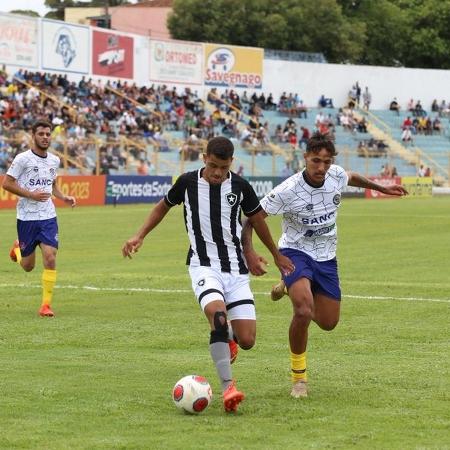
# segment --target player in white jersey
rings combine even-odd
[[[271,295],[273,300],[279,300],[284,294],[286,288],[293,305],[293,315],[290,326],[289,333],[292,387],[291,394],[295,398],[307,396],[306,353],[309,326],[312,319],[323,330],[333,330],[339,321],[341,296],[336,259],[337,229],[336,219],[343,189],[346,185],[377,190],[386,194],[400,196],[406,195],[407,191],[401,185],[381,186],[354,172],[346,172],[343,168],[333,164],[336,151],[333,142],[324,135],[316,132],[308,142],[305,154],[305,170],[292,176],[276,187],[262,199],[261,203],[266,215],[283,215],[282,228],[282,235],[279,241],[280,251],[291,259],[295,266],[295,270],[291,274],[285,275],[280,283],[273,287]],[[251,226],[245,224],[243,237],[245,253],[250,271],[256,274],[259,270],[258,257],[251,246]]]
[[[273,255],[275,263],[282,273],[287,274],[294,269],[290,260],[279,252],[271,236],[263,217],[263,212],[256,194],[248,182],[230,170],[233,159],[233,145],[229,139],[217,136],[209,141],[204,159],[205,167],[199,170],[181,175],[165,197],[154,208],[139,231],[123,245],[122,252],[124,257],[129,257],[140,248],[146,235],[156,227],[174,205],[184,203],[185,222],[190,242],[188,257],[189,270],[195,295],[210,324],[210,352],[222,385],[224,409],[228,412],[236,411],[239,403],[244,399],[244,394],[237,389],[233,380],[230,364],[234,361],[237,350],[236,340],[242,349],[251,349],[255,343],[256,331],[256,319],[253,295],[250,289],[248,270],[243,254],[240,237],[241,233],[240,215],[242,211],[248,218],[261,240]],[[260,273],[264,272],[261,258],[254,263]]]
[[[52,125],[46,120],[38,120],[32,127],[33,148],[26,151],[16,156],[7,172],[3,182],[4,189],[20,197],[17,206],[17,224],[18,238],[15,242],[10,252],[10,258],[15,262],[19,263],[27,273],[35,268],[35,250],[38,245],[41,250],[44,270],[42,276],[42,303],[38,313],[43,317],[54,317],[51,306],[53,291],[56,280],[56,257],[58,246],[58,227],[55,208],[51,199],[52,195],[73,207],[77,203],[74,197],[64,195],[59,189],[56,184],[57,171],[60,164],[60,159],[46,150],[50,147]]]

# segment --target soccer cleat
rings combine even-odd
[[[19,247],[19,241],[17,240],[15,240],[9,254],[10,258],[13,262],[17,262],[16,248],[17,250]]]
[[[233,340],[229,340],[228,343],[230,350],[230,364],[233,364],[235,361],[237,357],[239,349],[238,344]]]
[[[291,396],[295,398],[306,397],[308,396],[307,391],[307,382],[303,380],[299,380],[294,384],[293,385],[291,392]]]
[[[286,286],[283,280],[280,280],[280,282],[272,287],[271,293],[271,297],[272,301],[277,301],[281,299],[285,294],[288,294],[286,287]]]
[[[39,315],[42,317],[54,317],[54,314],[50,306],[46,304],[43,304],[39,310]]]
[[[239,404],[245,399],[245,394],[237,390],[235,384],[234,380],[226,389],[223,393],[223,400],[224,408],[226,412],[236,412]]]

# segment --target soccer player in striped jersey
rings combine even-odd
[[[389,195],[402,196],[408,193],[401,185],[382,186],[369,180],[358,173],[345,171],[342,167],[333,164],[336,153],[334,143],[325,135],[316,132],[309,141],[304,155],[305,167],[303,171],[292,176],[276,187],[263,198],[261,202],[265,215],[283,215],[282,234],[278,244],[281,252],[290,258],[296,267],[292,273],[283,275],[282,281],[272,289],[272,300],[279,300],[287,292],[293,305],[293,315],[289,330],[290,353],[292,386],[291,395],[296,398],[307,396],[306,354],[308,335],[308,328],[312,319],[323,330],[333,330],[339,322],[341,293],[336,260],[337,228],[336,220],[341,201],[341,192],[346,185],[376,190]],[[260,269],[253,261],[259,260],[251,245],[251,223],[244,225],[243,235],[247,259],[251,273]]]
[[[33,124],[32,129],[33,148],[26,151],[16,156],[7,172],[3,182],[4,189],[20,197],[17,204],[17,226],[18,238],[14,243],[10,253],[11,260],[18,263],[27,273],[35,268],[35,250],[38,245],[41,250],[44,270],[42,276],[42,303],[38,313],[43,317],[54,317],[51,305],[54,286],[56,282],[56,258],[58,246],[58,227],[55,207],[51,198],[52,194],[74,208],[76,201],[74,197],[64,195],[56,185],[57,171],[60,165],[60,158],[47,151],[51,141],[52,126],[48,121],[38,120]]]
[[[232,377],[231,364],[236,356],[237,344],[243,349],[253,348],[256,336],[256,320],[254,298],[249,283],[249,273],[241,242],[241,210],[248,218],[260,239],[272,254],[275,263],[283,274],[290,273],[294,268],[289,258],[284,256],[278,251],[265,221],[260,203],[252,187],[245,179],[230,171],[233,158],[234,147],[231,141],[224,137],[215,137],[208,142],[203,168],[180,176],[165,197],[155,207],[137,233],[124,244],[122,251],[124,257],[130,257],[142,246],[145,236],[159,224],[173,206],[183,203],[185,223],[190,242],[190,247],[187,258],[193,291],[210,324],[210,352],[222,385],[224,409],[228,412],[235,412],[245,395],[238,390]],[[254,262],[258,274],[264,274],[263,257]]]

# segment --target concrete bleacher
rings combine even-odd
[[[450,140],[448,132],[450,128],[450,120],[446,117],[439,117],[442,125],[442,133],[434,131],[432,135],[418,134],[414,134],[413,139],[411,143],[404,143],[401,138],[402,132],[402,125],[407,116],[413,117],[409,111],[400,111],[398,116],[396,112],[388,110],[375,110],[370,112],[390,128],[392,138],[401,143],[412,151],[417,153],[419,158],[424,160],[424,164],[428,165],[434,162],[439,170],[444,174],[447,170],[449,163]],[[429,114],[432,120],[439,114],[435,112]],[[422,156],[422,151],[426,155]]]

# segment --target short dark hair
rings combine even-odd
[[[38,119],[32,126],[32,133],[35,134],[38,128],[41,127],[46,128],[50,128],[51,131],[53,127],[51,123],[47,120],[43,119]]]
[[[306,148],[306,152],[311,152],[318,153],[321,149],[325,149],[330,152],[331,156],[335,157],[338,153],[333,142],[328,134],[324,134],[319,132],[315,132],[308,141]]]
[[[232,158],[234,153],[234,146],[232,142],[227,138],[222,136],[218,136],[213,138],[208,142],[206,150],[206,155],[214,155],[220,159],[225,160]]]

